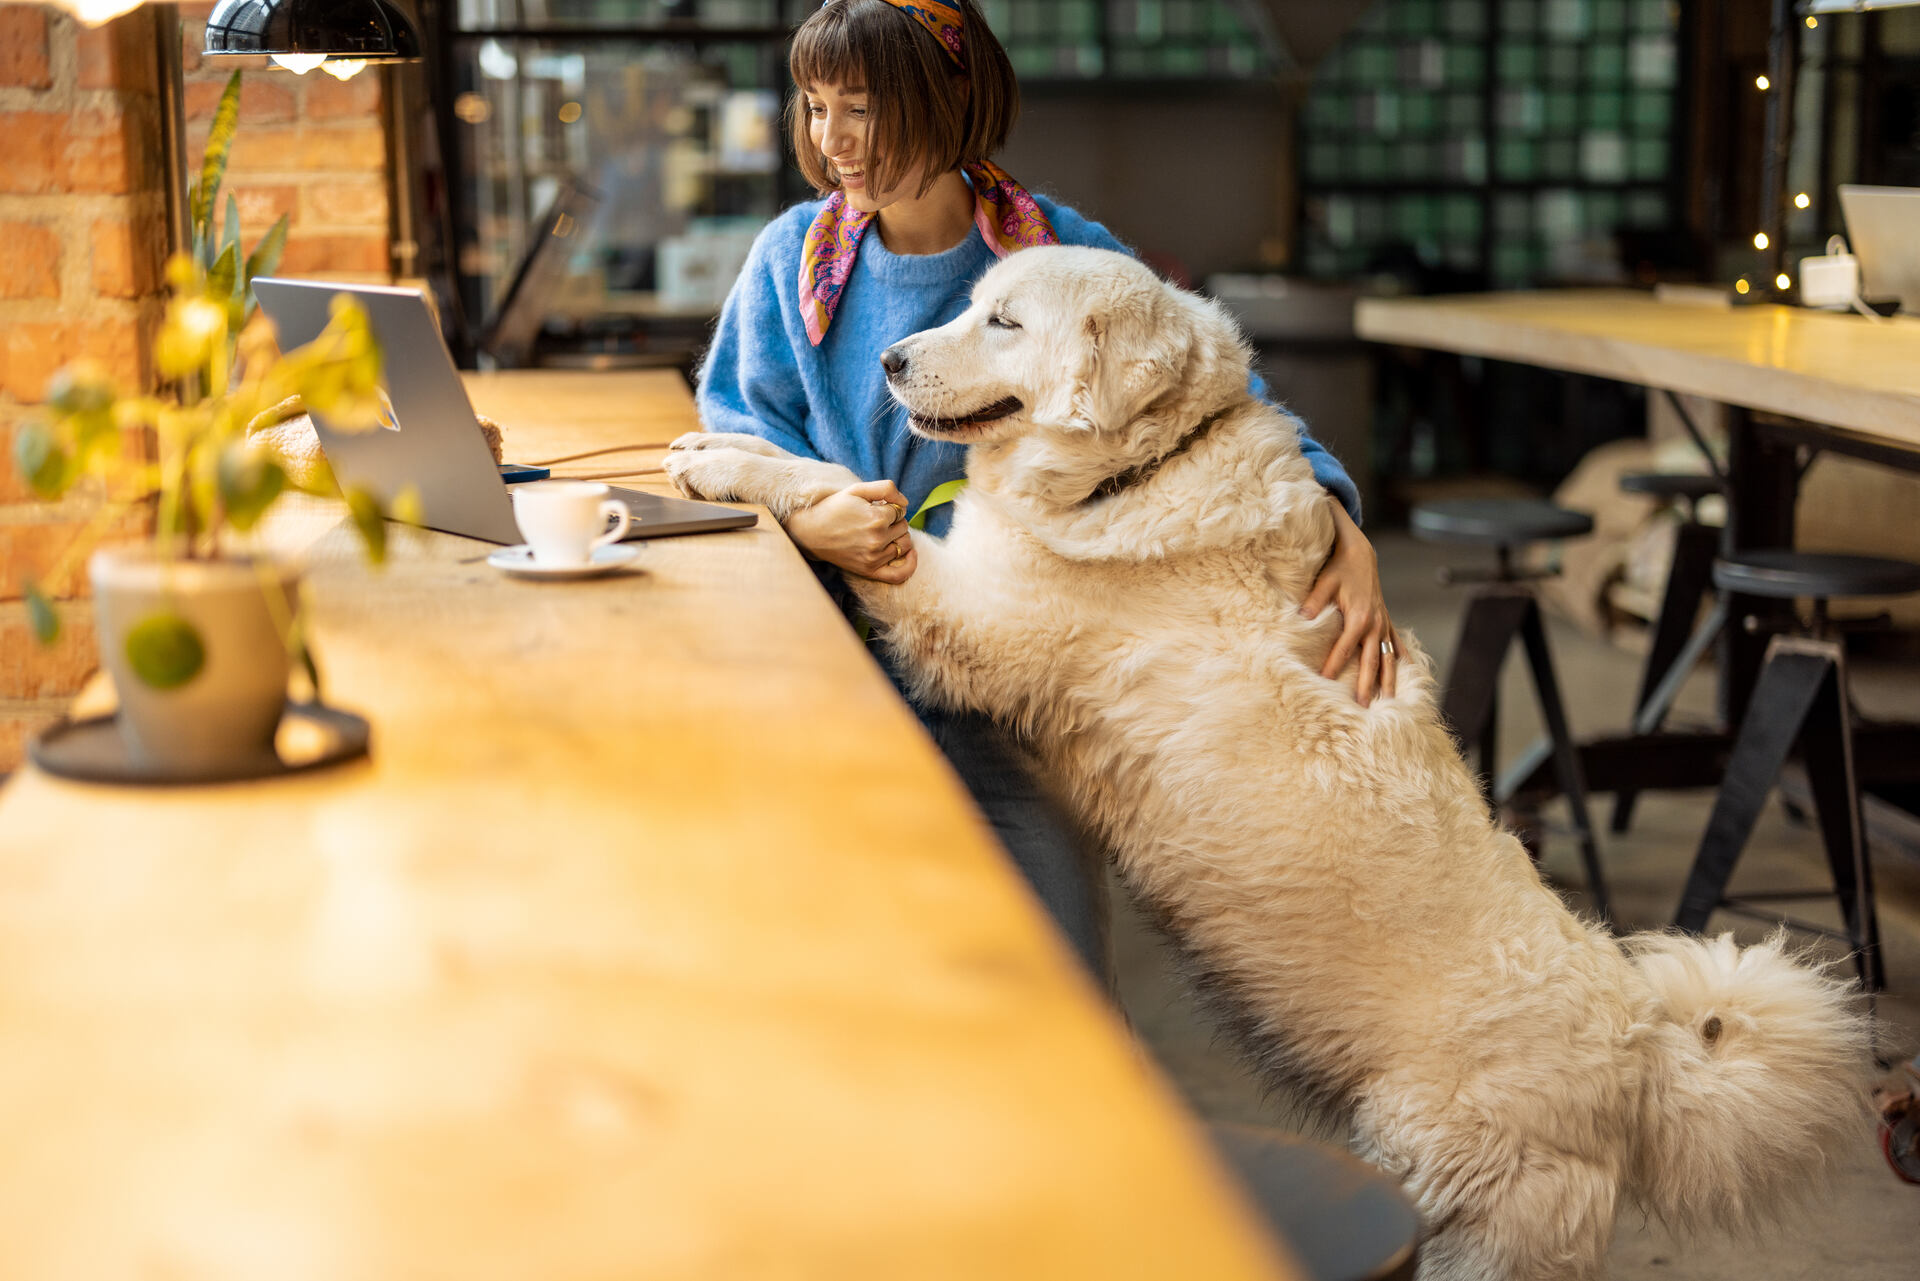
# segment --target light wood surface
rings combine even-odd
[[[1464,353],[1611,378],[1853,430],[1901,446],[1920,448],[1920,321],[1904,318],[1877,324],[1862,317],[1770,305],[1724,308],[1658,302],[1649,294],[1620,291],[1541,291],[1525,293],[1362,300],[1356,307],[1356,332],[1365,339]]]
[[[1190,1120],[1078,971],[918,724],[856,643],[778,527],[645,543],[637,572],[571,585],[514,581],[470,560],[488,548],[450,535],[405,532],[384,570],[365,567],[330,510],[283,516],[273,537],[309,544],[311,611],[331,697],[373,721],[371,762],[275,783],[155,792],[74,785],[23,769],[0,798],[0,1275],[25,1278],[348,1279],[918,1278],[1289,1277],[1205,1151]],[[475,377],[475,406],[505,423],[510,458],[671,436],[693,424],[691,402],[672,373]]]

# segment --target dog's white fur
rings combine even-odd
[[[1193,957],[1265,1071],[1350,1117],[1358,1152],[1402,1180],[1426,1222],[1422,1278],[1597,1278],[1622,1197],[1675,1225],[1754,1229],[1819,1182],[1835,1146],[1862,1134],[1861,1022],[1845,985],[1789,958],[1779,938],[1755,947],[1657,934],[1620,941],[1575,918],[1543,884],[1516,838],[1496,827],[1436,712],[1432,666],[1411,637],[1403,637],[1397,696],[1358,706],[1351,669],[1337,681],[1317,674],[1340,626],[1335,610],[1308,622],[1297,608],[1332,544],[1331,502],[1300,453],[1292,420],[1248,394],[1248,352],[1217,305],[1164,285],[1132,260],[1099,250],[1054,248],[1017,253],[983,277],[965,314],[892,349],[908,361],[891,381],[922,434],[970,442],[969,479],[945,540],[915,534],[920,568],[904,586],[852,582],[926,699],[984,711],[1024,731],[1065,796]],[[856,481],[845,469],[791,457],[751,436],[695,434],[676,442],[667,470],[689,495],[759,501],[784,516]],[[1118,494],[1088,499],[1102,480],[1159,458],[1211,420],[1193,446]],[[1022,408],[996,421],[960,427],[954,421],[1011,396]]]

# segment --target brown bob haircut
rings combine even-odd
[[[972,0],[948,0],[962,12],[962,37],[968,72],[962,74],[936,36],[910,15],[881,0],[831,0],[796,29],[788,63],[796,89],[789,108],[791,136],[801,174],[823,195],[839,186],[838,180],[811,141],[805,94],[807,85],[864,87],[868,94],[869,190],[890,191],[915,164],[925,165],[919,196],[942,174],[963,164],[988,159],[1002,147],[1019,112],[1019,90],[1009,59]]]

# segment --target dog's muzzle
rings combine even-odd
[[[880,358],[888,382],[897,381],[907,368],[908,359],[902,348],[902,344],[896,344],[883,351]]]

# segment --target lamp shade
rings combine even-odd
[[[320,55],[372,62],[411,61],[421,57],[420,41],[411,20],[390,0],[218,0],[205,23],[205,54],[245,54]]]

